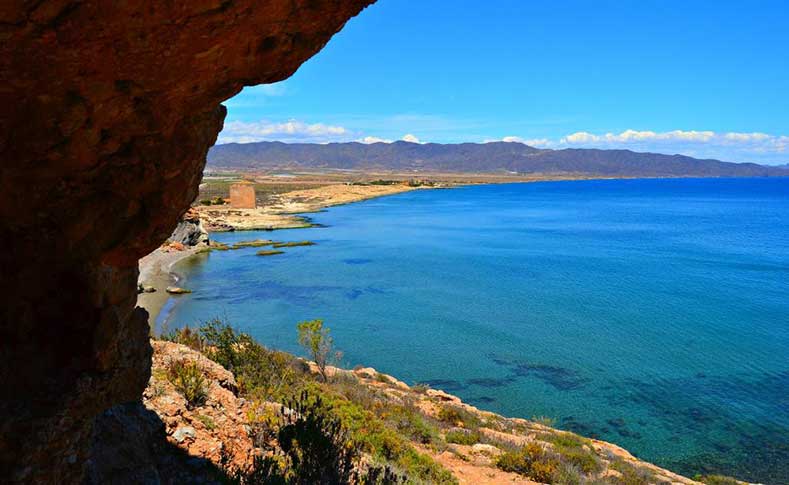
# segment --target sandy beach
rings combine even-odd
[[[149,315],[149,324],[153,326],[159,314],[171,295],[165,290],[169,286],[175,286],[178,282],[178,275],[173,272],[174,264],[198,253],[199,248],[187,248],[181,251],[170,249],[157,248],[157,249],[139,261],[139,271],[138,284],[155,288],[156,292],[144,292],[138,294],[137,305],[145,309]]]

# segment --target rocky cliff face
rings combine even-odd
[[[250,402],[238,396],[238,388],[233,374],[200,353],[182,345],[163,341],[152,341],[154,352],[151,378],[140,402],[113,407],[98,418],[95,425],[92,451],[87,470],[86,482],[91,485],[102,485],[108,483],[191,483],[220,484],[224,468],[234,469],[250,467],[256,450],[251,438],[248,415],[251,409]],[[169,365],[176,361],[192,363],[198,367],[205,381],[205,399],[196,406],[189,406],[184,397],[167,377]]]
[[[225,110],[219,103],[237,93],[243,86],[278,81],[289,76],[371,0],[169,0],[164,2],[49,0],[38,1],[10,0],[0,4],[0,184],[0,235],[6,246],[0,256],[2,306],[0,325],[0,475],[13,482],[72,483],[81,479],[94,416],[112,405],[138,399],[149,377],[151,352],[144,311],[135,309],[137,261],[167,238],[195,195],[207,152],[222,126]]]
[[[195,246],[209,243],[209,235],[203,225],[198,210],[190,209],[183,215],[169,239],[170,241],[180,243],[186,246]]]

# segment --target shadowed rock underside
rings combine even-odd
[[[0,292],[3,296],[0,326],[0,475],[17,482],[72,483],[81,481],[94,416],[115,404],[138,400],[149,378],[151,353],[145,311],[135,308],[137,260],[166,239],[195,196],[207,152],[221,129],[226,109],[219,104],[247,85],[276,82],[289,76],[371,0],[257,0],[104,1],[10,0],[0,4],[0,236],[6,245],[0,256]]]

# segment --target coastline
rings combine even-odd
[[[414,190],[446,188],[447,187],[411,187],[403,185],[375,186],[358,186],[337,184],[318,188],[287,192],[278,196],[278,204],[254,209],[235,209],[229,206],[200,206],[196,207],[202,221],[209,232],[251,231],[306,228],[314,227],[303,214],[318,212],[330,207],[358,202]],[[182,277],[173,271],[174,265],[205,250],[211,246],[188,246],[180,251],[164,245],[139,260],[138,284],[155,288],[155,292],[143,292],[138,294],[137,306],[144,308],[148,313],[149,324],[154,332],[156,322],[165,306],[173,295],[166,292],[166,287],[175,285]],[[221,214],[219,219],[215,216],[217,212]],[[228,215],[237,217],[228,220]]]
[[[472,185],[493,185],[515,183],[558,182],[593,180],[632,180],[636,177],[593,177],[569,175],[518,177],[505,176],[499,177],[488,176],[468,177],[464,180],[442,180],[438,185],[413,187],[406,185],[352,185],[335,183],[315,188],[295,190],[276,195],[272,204],[254,209],[236,209],[229,206],[194,206],[207,232],[270,231],[282,229],[298,229],[315,227],[304,214],[320,212],[330,207],[345,205],[416,190],[428,190],[447,189]],[[149,324],[153,327],[165,305],[173,295],[166,293],[165,288],[178,282],[181,277],[172,270],[176,263],[195,255],[206,248],[189,247],[182,251],[167,249],[162,246],[140,260],[138,283],[155,287],[157,291],[153,293],[139,293],[137,305],[149,312]],[[643,178],[682,178],[678,177],[638,177]]]
[[[160,270],[165,269],[169,271],[167,272],[171,272],[174,266],[177,262],[182,260],[191,255],[189,254],[180,254],[180,257],[174,257],[172,261],[168,264],[164,264],[160,265]],[[165,302],[167,300],[166,296],[165,298]],[[190,253],[194,255],[194,252]]]
[[[148,320],[153,332],[156,320],[167,302],[173,296],[166,292],[167,287],[175,285],[182,277],[174,272],[173,268],[178,262],[198,254],[202,248],[196,247],[189,247],[180,251],[161,247],[139,260],[139,268],[138,284],[155,288],[156,292],[143,292],[138,294],[137,305],[148,312]]]

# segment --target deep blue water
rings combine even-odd
[[[636,455],[685,474],[714,471],[765,483],[789,483],[789,179],[689,179],[561,182],[480,186],[444,190],[418,191],[330,209],[313,217],[323,228],[271,232],[215,234],[214,239],[225,242],[265,238],[316,241],[316,246],[291,248],[281,256],[257,257],[254,249],[212,253],[180,267],[193,294],[180,297],[167,317],[170,328],[220,315],[272,347],[297,352],[295,323],[319,317],[327,322],[348,366],[362,363],[411,382],[427,382],[479,406],[508,415],[553,417],[558,426],[621,444]]]

